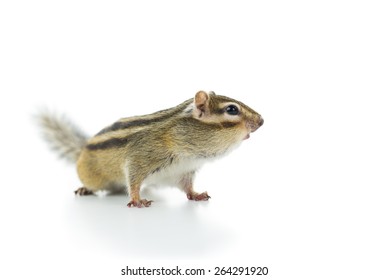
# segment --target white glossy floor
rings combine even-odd
[[[7,259],[6,275],[14,275],[14,271],[23,276],[39,274],[48,277],[61,271],[63,279],[73,276],[111,277],[127,265],[156,267],[177,265],[210,269],[216,266],[267,266],[273,273],[273,279],[279,279],[291,274],[315,275],[324,266],[329,267],[339,275],[346,277],[355,267],[364,265],[381,272],[386,260],[388,227],[385,222],[388,209],[383,178],[370,179],[375,169],[364,169],[365,173],[355,173],[359,168],[349,162],[349,166],[333,162],[333,167],[296,161],[279,162],[268,159],[278,158],[284,151],[270,148],[264,150],[261,146],[266,145],[267,133],[265,127],[229,157],[204,167],[196,181],[200,191],[207,190],[212,198],[207,202],[190,202],[179,190],[168,188],[150,188],[143,191],[144,196],[155,201],[149,209],[126,208],[128,198],[124,195],[107,195],[76,197],[71,192],[79,185],[73,168],[58,161],[39,142],[24,162],[27,167],[21,175],[16,168],[8,169],[6,183],[11,188],[4,189],[1,199],[3,229],[2,234],[2,256]],[[269,162],[257,161],[248,154],[253,148]],[[19,164],[19,160],[9,158],[8,168]],[[236,163],[242,161],[246,162],[237,170]],[[327,168],[327,174],[322,173],[322,168]],[[304,154],[304,158],[308,161],[310,155]]]

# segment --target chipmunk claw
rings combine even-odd
[[[129,208],[134,207],[142,208],[143,207],[149,207],[153,201],[151,200],[141,199],[143,200],[135,201],[131,200],[127,205]]]
[[[207,201],[211,198],[208,194],[207,192],[204,192],[200,194],[198,193],[189,193],[188,192],[187,197],[189,200],[202,201]]]

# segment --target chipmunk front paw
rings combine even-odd
[[[195,192],[192,192],[187,194],[187,198],[190,200],[201,201],[206,201],[210,199],[208,198],[212,198],[206,193],[208,192],[204,192],[200,194]]]
[[[149,207],[153,201],[151,200],[141,199],[143,200],[136,201],[132,200],[126,205],[129,207],[136,207],[140,208],[145,207]]]

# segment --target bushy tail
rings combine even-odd
[[[36,115],[36,120],[42,131],[43,138],[47,141],[51,148],[57,152],[60,156],[60,157],[64,158],[73,163],[76,162],[83,148],[86,144],[88,137],[82,132],[73,124],[68,120],[65,117],[54,114],[47,111],[43,111]]]

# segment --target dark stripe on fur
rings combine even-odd
[[[112,125],[100,131],[97,135],[100,135],[108,132],[120,130],[130,128],[130,127],[145,126],[150,125],[150,124],[163,121],[173,116],[176,112],[170,114],[150,119],[137,119],[132,121],[124,122],[116,122]]]
[[[225,128],[230,128],[235,126],[239,124],[240,123],[232,122],[221,122],[222,127]]]
[[[124,146],[129,143],[131,137],[127,137],[125,138],[114,138],[98,143],[92,144],[88,144],[86,147],[87,149],[92,150],[99,150],[104,149],[115,148],[119,147]]]
[[[121,121],[116,122],[110,126],[105,128],[95,135],[101,135],[108,132],[120,130],[125,129],[132,127],[146,126],[157,122],[161,122],[166,120],[181,112],[185,108],[192,102],[192,99],[189,99],[178,106],[173,108],[162,110],[149,115],[141,116],[137,119],[131,121],[123,122],[119,122]],[[142,119],[142,117],[149,117],[153,115],[161,115],[159,116],[150,118]]]

